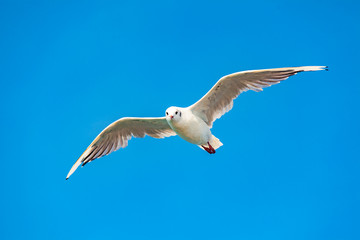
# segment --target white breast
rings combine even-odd
[[[198,117],[194,115],[193,115],[191,111],[187,109],[182,109],[182,116],[180,120],[176,121],[169,121],[169,124],[171,127],[180,137],[189,142],[198,145],[205,145],[210,139],[212,134],[208,126],[203,120]]]

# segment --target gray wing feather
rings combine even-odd
[[[260,91],[264,88],[276,84],[285,79],[300,72],[307,71],[312,71],[325,70],[326,66],[307,66],[305,67],[299,67],[281,68],[238,72],[222,77],[210,90],[210,91],[197,102],[189,107],[193,113],[204,120],[210,128],[212,126],[213,122],[227,112],[233,108],[233,100],[241,93],[249,90]]]
[[[146,135],[156,138],[162,138],[177,135],[170,127],[167,122],[165,117],[157,118],[132,118],[128,117],[126,118],[122,118],[118,120],[111,124],[102,131],[89,146],[79,158],[73,166],[69,172],[66,179],[68,179],[70,176],[77,168],[81,164],[83,166],[89,162],[106,155],[121,148],[125,148],[128,144],[128,140],[129,140],[133,137],[138,137],[142,138]]]

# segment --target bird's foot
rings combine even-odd
[[[205,151],[206,150],[209,154],[213,154],[216,153],[215,149],[211,146],[209,142],[208,141],[208,146],[210,147],[206,147],[202,145],[201,145]]]

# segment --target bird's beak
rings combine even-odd
[[[172,115],[170,115],[170,119],[173,119],[175,117]]]

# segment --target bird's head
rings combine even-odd
[[[180,120],[182,116],[181,109],[177,107],[169,107],[166,111],[166,113],[165,111],[167,121],[178,121]]]

